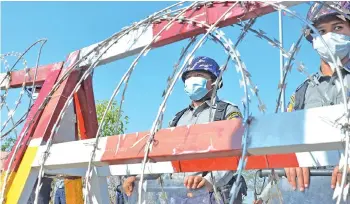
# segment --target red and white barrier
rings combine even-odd
[[[339,151],[343,151],[343,137],[340,128],[329,122],[343,116],[343,105],[337,105],[287,113],[272,114],[254,118],[248,130],[248,158],[247,169],[295,167],[306,167],[336,165],[339,161]],[[146,169],[145,174],[222,170],[236,170],[241,152],[241,145],[244,128],[241,124],[241,119],[225,121],[163,129],[156,133],[154,145],[149,155],[150,161]],[[140,164],[143,158],[145,144],[148,138],[148,132],[113,136],[101,138],[98,147],[93,163],[101,169],[101,175],[118,175],[137,174],[141,173]],[[94,139],[68,142],[53,145],[50,150],[50,155],[45,164],[45,168],[57,171],[68,168],[74,169],[85,168],[89,162],[90,154],[93,148]],[[39,167],[40,156],[46,148],[41,146],[32,167]]]

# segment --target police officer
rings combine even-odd
[[[62,178],[58,177],[55,184],[55,189],[56,189],[54,198],[55,198],[54,200],[54,204],[66,204],[66,198],[65,191],[64,178]]]
[[[313,47],[320,56],[321,65],[318,73],[315,74],[300,85],[292,96],[288,107],[288,111],[295,111],[305,109],[338,104],[343,102],[338,76],[335,70],[335,66],[332,61],[327,48],[323,43],[320,36],[315,36],[313,32],[306,32],[305,38],[313,45]],[[319,3],[314,3],[309,10],[307,16],[308,20],[312,22],[314,26],[322,36],[327,45],[335,58],[339,58],[343,64],[341,71],[344,78],[345,86],[349,88],[350,82],[350,24],[349,19],[343,17],[337,11],[330,8]],[[286,175],[288,180],[281,178],[280,183],[284,203],[335,203],[332,199],[333,193],[330,189],[334,189],[337,183],[341,182],[341,174],[337,167],[324,167],[333,169],[332,178],[324,177],[315,177],[310,180],[309,173],[309,168],[285,168]],[[334,2],[338,7],[346,11],[350,12],[350,2],[342,1],[344,2]],[[279,203],[278,199],[271,198],[273,203]],[[254,202],[256,204],[262,204],[262,199]],[[300,192],[292,192],[298,188]]]
[[[321,64],[319,72],[313,75],[313,80],[308,79],[302,84],[297,89],[295,93],[292,97],[288,107],[288,111],[298,110],[317,107],[326,106],[343,103],[343,99],[339,85],[339,79],[335,71],[335,67],[327,50],[327,47],[323,44],[320,36],[315,37],[311,31],[306,37],[312,43],[313,47],[318,53],[321,59]],[[310,9],[308,13],[308,20],[312,21],[331,51],[334,57],[340,59],[343,66],[341,69],[344,80],[345,86],[349,88],[350,82],[350,77],[349,73],[350,69],[350,21],[336,11],[319,3],[315,3]],[[293,188],[296,189],[296,177],[297,177],[299,189],[302,191],[309,186],[309,173],[308,168],[286,168],[285,170],[289,181]],[[334,189],[337,181],[340,182],[341,176],[337,166],[333,172],[330,187]],[[339,7],[350,12],[350,2],[343,1],[345,2],[336,2]],[[314,12],[319,12],[315,15],[314,17]]]
[[[169,126],[173,127],[185,125],[199,124],[214,121],[235,119],[236,118],[242,118],[239,108],[231,103],[219,100],[217,96],[213,106],[211,103],[211,98],[213,91],[214,85],[220,73],[219,65],[211,58],[202,56],[193,59],[181,76],[185,86],[184,90],[191,100],[190,105],[176,114]],[[198,172],[194,173],[179,173],[171,175],[171,179],[182,179],[185,187],[189,189],[199,189],[205,187],[211,192],[213,191],[211,180],[211,174],[206,172]],[[215,178],[215,185],[226,203],[229,203],[229,192],[235,180],[234,172],[230,171],[215,171],[213,174]],[[133,182],[135,181],[135,177],[128,177],[123,185],[124,192],[129,196],[133,190]],[[234,204],[238,204],[242,203],[242,196],[246,194],[247,189],[245,184],[244,177],[241,181],[243,184],[240,193]],[[212,116],[212,120],[209,117],[210,107],[212,107],[213,112]],[[222,81],[219,82],[219,87],[220,89],[223,85]],[[212,197],[210,203],[215,201],[211,193],[209,193]]]

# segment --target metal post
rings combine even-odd
[[[278,11],[279,17],[279,40],[281,44],[281,47],[283,47],[283,35],[282,18],[282,11],[280,10]],[[280,83],[281,85],[283,81],[284,71],[284,59],[282,50],[280,50]],[[282,88],[281,103],[280,108],[281,106],[281,112],[284,112],[285,110],[285,88],[283,84],[281,87]]]

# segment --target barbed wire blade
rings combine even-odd
[[[240,66],[239,68],[238,64],[235,64],[235,67],[238,74],[240,71]]]
[[[290,53],[293,52],[296,47],[295,48],[295,43],[293,43],[290,48],[289,51]]]
[[[169,76],[167,79],[167,83],[169,84],[172,80],[170,79],[173,79]]]
[[[281,89],[286,89],[286,87],[287,83],[281,84],[283,83],[279,83],[278,86],[279,91]]]
[[[185,50],[186,49],[182,48],[180,53],[180,57],[181,56],[185,54]]]
[[[10,110],[8,113],[8,117],[13,117],[14,113],[14,110]]]
[[[185,58],[185,61],[187,61],[189,65],[192,61],[193,57],[193,55],[192,57],[189,53]]]
[[[249,102],[247,102],[246,97],[243,97],[241,101],[242,101],[243,105],[247,106],[245,105],[248,105],[246,104],[251,102],[251,100],[250,95],[248,95],[248,101]]]
[[[274,38],[273,39],[273,40],[276,44],[281,45],[280,41]]]
[[[225,51],[228,56],[229,52],[226,50],[229,50],[230,47],[228,43],[224,43]]]
[[[291,54],[292,53],[284,53],[283,51],[282,56],[283,56],[288,59],[290,58]]]
[[[203,25],[207,22],[203,21],[201,21],[196,25],[199,27],[203,28]]]
[[[252,93],[256,95],[257,95],[257,94],[259,90],[257,86],[255,86],[251,88]]]
[[[251,86],[252,84],[251,78],[247,77],[246,78],[246,84],[247,86]]]
[[[284,10],[288,8],[286,6],[282,4],[278,4],[278,8],[282,10]]]
[[[269,40],[268,41],[268,42],[271,46],[276,47],[276,44],[273,42]]]
[[[307,36],[311,34],[311,28],[303,28],[302,32],[303,31],[305,35],[306,36]]]
[[[260,104],[262,105],[258,105],[259,112],[260,111],[264,113],[266,110],[266,105],[264,104]]]
[[[216,34],[215,36],[220,40],[224,37],[225,34],[224,34],[222,30],[219,30]]]
[[[260,29],[257,31],[262,35],[266,35],[267,33]]]
[[[228,42],[228,43],[232,48],[234,45],[231,39],[229,37]]]
[[[218,44],[219,42],[217,38],[212,36],[210,36],[210,38],[214,43]]]
[[[241,54],[240,53],[237,49],[236,52],[235,50],[238,60],[237,58],[237,62],[239,60],[240,61]]]
[[[289,72],[290,74],[293,66],[292,64],[288,66],[288,64],[285,64],[284,69],[283,67],[284,71],[285,72]]]
[[[262,36],[258,34],[254,35],[260,39],[262,39]]]
[[[293,19],[297,16],[298,16],[298,13],[297,12],[292,10],[291,13],[292,13],[290,17]]]
[[[245,84],[243,80],[239,80],[240,89],[241,88],[245,86]]]
[[[305,68],[304,64],[302,63],[300,63],[297,69],[299,72],[304,72]]]

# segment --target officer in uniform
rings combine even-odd
[[[321,64],[319,72],[313,75],[312,80],[310,79],[306,80],[303,84],[298,87],[295,93],[292,97],[288,107],[288,111],[298,110],[317,107],[333,105],[343,103],[339,80],[333,63],[325,45],[323,44],[320,36],[314,38],[312,32],[305,37],[313,44],[313,48],[317,51],[321,58]],[[327,44],[335,58],[339,58],[341,61],[343,66],[341,70],[346,88],[350,86],[350,77],[349,73],[350,69],[350,21],[336,11],[319,3],[315,3],[310,9],[308,13],[308,20],[312,21]],[[309,184],[309,179],[308,168],[286,168],[286,174],[293,188],[296,188],[295,176],[299,177],[298,181],[300,190],[303,191]],[[330,187],[335,188],[336,181],[340,181],[338,168],[335,168],[332,177],[332,182]],[[345,2],[337,2],[337,5],[344,10],[350,11],[350,2],[343,1]],[[313,12],[319,12],[314,16]]]
[[[333,63],[326,47],[323,43],[320,36],[315,36],[312,31],[306,33],[305,37],[309,41],[320,56],[321,60],[321,65],[318,73],[312,75],[311,79],[308,79],[299,86],[291,97],[288,107],[289,112],[305,109],[333,105],[343,103],[339,80]],[[307,16],[308,20],[311,21],[329,47],[335,59],[339,58],[342,63],[341,71],[344,78],[344,84],[349,94],[350,76],[350,21],[336,11],[319,3],[314,3],[309,10]],[[313,177],[310,182],[309,168],[285,168],[287,179],[283,178],[280,181],[279,187],[282,193],[284,203],[336,203],[332,200],[333,190],[337,184],[341,182],[341,173],[337,167],[321,167],[324,168],[329,168],[333,169],[332,178],[326,177]],[[339,8],[350,13],[350,2],[344,1],[342,2],[335,2]],[[271,198],[272,203],[279,203],[279,198]],[[253,203],[261,204],[263,200],[258,200]],[[350,203],[349,198],[346,203]],[[295,191],[298,187],[299,191]],[[272,189],[264,189],[268,191]]]
[[[300,85],[292,96],[288,107],[288,111],[294,111],[311,108],[333,105],[343,103],[339,80],[332,60],[327,48],[323,43],[320,36],[316,36],[311,32],[306,32],[305,38],[309,41],[320,56],[321,60],[321,65],[319,71]],[[309,10],[307,16],[308,20],[312,22],[314,26],[319,32],[335,58],[341,60],[342,66],[341,71],[347,91],[349,94],[350,77],[349,73],[350,69],[350,21],[335,10],[319,3],[314,3]],[[323,167],[333,169],[332,178],[326,177],[315,177],[310,180],[309,173],[309,168],[285,168],[287,179],[281,179],[281,187],[284,203],[336,203],[332,199],[333,193],[332,189],[341,181],[341,173],[337,167]],[[335,2],[339,8],[350,13],[350,2],[342,1],[344,2]],[[298,188],[300,192],[293,191]],[[280,203],[277,201],[271,203]]]
[[[192,60],[182,75],[182,79],[185,85],[185,91],[191,100],[191,104],[181,111],[177,113],[171,122],[170,127],[205,123],[213,121],[236,119],[237,118],[242,118],[239,108],[235,105],[228,102],[222,101],[216,97],[216,101],[212,106],[211,102],[211,98],[213,91],[214,85],[220,73],[220,69],[217,63],[212,58],[200,56]],[[206,187],[209,192],[209,198],[208,203],[215,203],[211,180],[211,174],[206,172],[194,172],[190,173],[180,173],[172,174],[171,177],[166,177],[175,180],[182,180],[184,185],[189,189],[199,189]],[[215,185],[220,193],[225,203],[229,203],[229,193],[235,180],[234,171],[215,171],[212,172],[215,179]],[[135,181],[135,177],[129,177],[124,181],[123,188],[124,192],[129,196],[133,190],[133,182]],[[238,204],[242,203],[242,197],[247,195],[247,189],[243,176],[241,179],[241,189],[234,204]],[[210,119],[210,107],[212,107],[212,119]],[[223,86],[222,80],[219,83],[219,89]],[[194,203],[191,200],[190,203]]]

